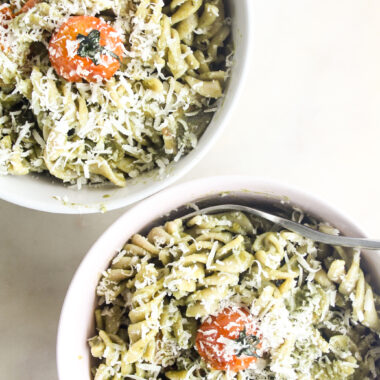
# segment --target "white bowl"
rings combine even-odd
[[[108,266],[110,261],[133,234],[148,227],[151,222],[162,216],[187,204],[206,198],[208,204],[225,203],[231,198],[240,203],[255,205],[274,205],[283,206],[288,204],[299,208],[323,221],[327,221],[337,228],[344,234],[350,236],[365,237],[365,234],[357,224],[344,214],[321,199],[286,185],[266,180],[247,177],[228,176],[196,180],[169,188],[145,200],[128,211],[115,222],[97,241],[82,261],[71,283],[63,306],[58,329],[57,346],[57,360],[59,380],[90,380],[90,356],[87,339],[95,334],[94,325],[95,289],[102,273]],[[363,251],[363,260],[378,285],[380,278],[380,257],[378,253]]]
[[[170,185],[184,175],[204,157],[221,133],[228,121],[228,117],[236,103],[247,71],[249,58],[252,47],[252,0],[227,0],[233,21],[233,34],[235,49],[234,65],[224,101],[222,106],[216,113],[199,142],[197,147],[185,157],[178,162],[170,166],[164,178],[160,178],[156,175],[149,173],[135,180],[128,180],[126,188],[118,188],[107,186],[97,188],[85,187],[79,191],[64,185],[60,182],[42,176],[30,175],[20,177],[12,176],[0,176],[0,198],[22,206],[48,212],[73,214],[80,213],[92,213],[107,210],[112,210],[126,206],[142,199]]]

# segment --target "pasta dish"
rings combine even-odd
[[[196,216],[186,222],[176,219],[154,228],[145,236],[136,233],[112,261],[109,268],[103,272],[97,289],[98,305],[95,311],[96,335],[89,340],[92,355],[95,359],[93,371],[95,380],[122,379],[219,380],[242,379],[323,379],[378,379],[380,375],[380,297],[373,290],[360,264],[360,251],[316,243],[264,220],[238,212],[230,212],[220,214]],[[319,223],[297,211],[292,217],[330,234],[339,233],[332,226]]]
[[[126,180],[155,169],[161,171],[194,148],[220,103],[232,63],[231,20],[226,14],[223,0],[29,0],[9,0],[0,4],[0,175],[12,174],[17,175],[45,172],[58,179],[78,186],[108,182],[121,187],[126,185]]]

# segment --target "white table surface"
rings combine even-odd
[[[380,201],[379,197],[380,173],[380,2],[376,0],[253,0],[255,9],[254,20],[255,42],[253,62],[244,93],[226,131],[204,160],[182,180],[219,174],[243,174],[268,177],[287,182],[319,195],[351,215],[371,235],[380,237]],[[67,287],[79,262],[95,240],[125,209],[101,215],[79,216],[52,215],[29,210],[0,201],[0,359],[1,379],[57,380],[55,361],[55,337],[60,310]]]

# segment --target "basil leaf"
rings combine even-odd
[[[236,354],[237,357],[244,356],[258,357],[257,352],[257,347],[260,342],[260,338],[255,335],[247,335],[245,326],[243,330],[239,332],[239,336],[235,341],[240,344],[240,348]]]
[[[95,65],[100,65],[100,55],[104,54],[112,57],[116,59],[121,63],[119,56],[105,48],[105,47],[100,45],[100,31],[94,29],[87,36],[81,35],[83,34],[78,34],[76,39],[80,41],[79,47],[77,51],[77,55],[84,58],[90,58]]]

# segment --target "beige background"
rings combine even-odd
[[[253,21],[255,34],[254,59],[243,96],[226,131],[205,159],[182,180],[218,174],[244,174],[269,177],[287,182],[319,195],[350,214],[370,235],[380,237],[379,163],[380,159],[380,4],[378,0],[253,0],[255,12]],[[55,365],[55,338],[60,309],[67,286],[80,260],[99,234],[125,210],[90,216],[66,216],[45,214],[25,209],[0,201],[0,379],[57,380]]]

